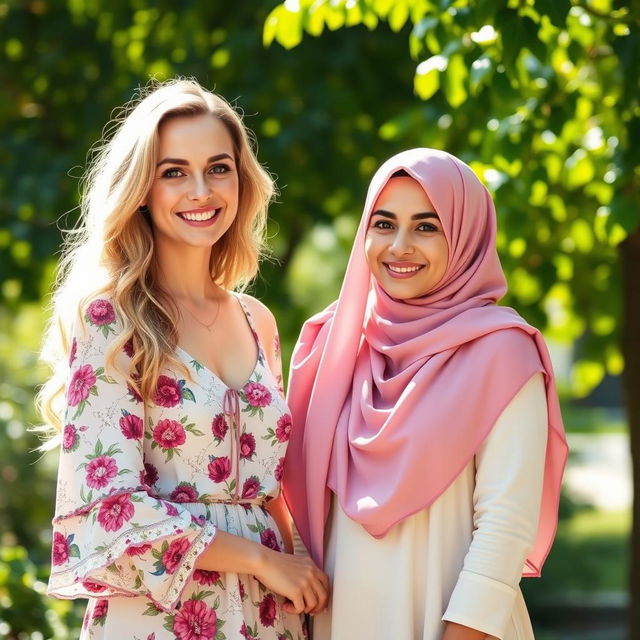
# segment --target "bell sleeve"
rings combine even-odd
[[[56,507],[53,522],[52,568],[48,588],[48,595],[64,599],[119,596],[147,596],[159,610],[172,611],[180,600],[181,594],[193,571],[196,559],[214,539],[216,529],[212,523],[196,519],[185,507],[153,495],[148,474],[156,472],[144,463],[143,448],[145,425],[144,404],[121,372],[127,371],[132,350],[129,343],[116,356],[116,367],[107,369],[106,352],[121,328],[109,300],[96,300],[87,307],[82,321],[78,321],[73,332],[57,485]]]

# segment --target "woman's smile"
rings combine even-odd
[[[211,207],[204,207],[206,208],[193,209],[186,211],[177,212],[178,218],[179,217],[188,224],[192,226],[208,226],[214,223],[222,209],[222,207],[215,208]]]
[[[382,262],[391,277],[400,278],[409,278],[413,276],[427,265],[407,262]]]

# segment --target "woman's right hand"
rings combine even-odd
[[[322,612],[327,606],[330,590],[329,579],[327,575],[317,567],[311,558],[307,556],[297,556],[265,548],[263,556],[254,575],[264,586],[289,600],[283,606],[284,610],[290,613],[307,613],[314,614]]]

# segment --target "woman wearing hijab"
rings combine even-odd
[[[420,640],[531,639],[534,635],[518,584],[521,576],[538,577],[555,535],[560,486],[567,450],[550,359],[542,336],[512,309],[495,304],[506,293],[506,283],[495,248],[496,216],[490,195],[467,165],[445,152],[414,148],[385,161],[373,178],[339,299],[305,324],[293,356],[288,399],[294,422],[288,452],[299,464],[285,466],[284,492],[303,540],[315,561],[332,577],[332,598],[327,612],[314,618],[314,640]]]

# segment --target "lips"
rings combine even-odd
[[[386,262],[382,264],[384,264],[387,269],[393,273],[402,274],[406,274],[415,273],[422,269],[426,265],[422,264],[409,262]]]
[[[208,208],[204,209],[197,209],[179,212],[176,214],[183,220],[190,222],[206,222],[212,220],[220,212],[221,208]]]

